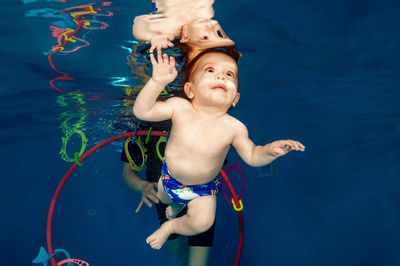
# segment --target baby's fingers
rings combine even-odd
[[[152,65],[153,65],[157,64],[157,60],[156,62],[155,57],[153,53],[150,53],[150,58]]]
[[[168,59],[168,55],[169,54],[165,53],[163,55],[163,61],[164,63],[168,63],[169,62]]]
[[[157,59],[158,63],[163,63],[162,56],[163,55],[161,49],[161,48],[157,50]]]
[[[287,140],[290,144],[291,149],[298,151],[303,151],[305,147],[300,142],[291,140]]]
[[[305,150],[305,146],[299,142],[297,141],[293,141],[296,147],[296,150],[300,151],[304,151]]]
[[[175,58],[172,56],[169,57],[170,61],[169,59],[169,65],[171,66],[175,66]]]
[[[157,49],[157,53],[161,53],[162,52],[161,48],[162,50],[162,45],[161,45],[158,43],[154,44],[152,44],[150,49],[149,52],[152,53],[153,53],[155,49]]]
[[[173,36],[175,35],[169,34],[171,35],[167,35],[167,39],[170,41],[173,41],[175,37]]]

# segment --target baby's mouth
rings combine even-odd
[[[226,87],[224,85],[220,84],[215,86],[214,85],[213,89],[221,89],[225,91],[227,91]]]

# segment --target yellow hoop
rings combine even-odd
[[[138,146],[142,154],[142,164],[140,165],[136,165],[136,164],[133,160],[130,155],[129,150],[128,144],[132,141],[132,137],[127,138],[125,141],[124,146],[125,150],[125,154],[131,167],[133,171],[137,172],[142,170],[144,167],[147,160],[147,150],[144,146],[139,136],[136,136],[134,140],[134,141]]]
[[[160,136],[158,141],[156,145],[156,151],[158,156],[161,161],[165,160],[164,159],[164,158],[161,153],[160,150],[160,144],[162,143],[166,143],[166,137],[162,136]]]

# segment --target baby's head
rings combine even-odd
[[[190,61],[200,53],[205,50],[209,48],[234,46],[235,44],[224,32],[219,24],[216,20],[212,20],[207,18],[198,18],[183,26],[182,31],[181,38],[180,42],[186,44],[188,48],[188,61]]]
[[[184,67],[183,72],[185,73],[183,91],[184,89],[184,94],[192,103],[196,103],[221,107],[225,107],[227,111],[232,106],[236,106],[240,96],[239,89],[237,62],[239,57],[236,48],[212,48],[204,51],[191,61],[188,65]]]

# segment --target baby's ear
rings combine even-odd
[[[186,95],[189,99],[193,99],[194,96],[194,92],[192,88],[193,88],[193,84],[190,82],[186,82],[184,85],[184,91]]]
[[[180,42],[182,43],[186,43],[188,40],[188,27],[186,23],[182,28],[182,32]]]
[[[240,98],[240,93],[237,93],[237,94],[234,101],[233,100],[232,106],[235,107],[236,107],[237,104]]]

